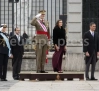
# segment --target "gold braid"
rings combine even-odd
[[[5,41],[4,39],[0,39],[1,41],[0,45],[6,42]]]

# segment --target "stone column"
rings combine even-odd
[[[67,50],[67,54],[66,61],[65,70],[79,71],[84,70],[84,60],[83,56],[82,43],[82,0],[67,0],[67,46],[68,46]]]
[[[67,0],[67,30],[68,44],[68,52],[77,53],[82,53],[82,0]]]

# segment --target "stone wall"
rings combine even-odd
[[[64,71],[79,71],[77,72],[82,71],[86,70],[85,69],[85,65],[84,56],[81,52],[81,54],[79,53],[74,54],[76,53],[68,53],[63,57],[63,61],[62,68]],[[36,69],[36,62],[35,55],[31,55],[31,57],[27,58],[27,57],[23,59],[22,64],[22,71],[35,71]],[[45,70],[52,71],[53,70],[52,65],[52,54],[51,52],[48,56],[49,61],[48,62],[45,66]],[[9,59],[8,70],[12,70],[12,64],[11,59]],[[99,65],[98,67],[99,63],[98,61],[97,63],[96,70],[99,70]]]

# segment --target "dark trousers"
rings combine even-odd
[[[64,53],[64,46],[60,47],[59,51],[55,50],[55,54],[54,52],[52,59],[53,70],[56,71],[61,71],[62,62],[62,58]]]
[[[8,58],[8,55],[4,54],[0,54],[0,78],[2,79],[6,79],[7,71]]]
[[[96,63],[97,58],[96,60],[97,56],[97,55],[94,51],[93,53],[90,57],[86,57],[86,69],[85,74],[86,78],[89,78],[89,73],[90,63],[91,65],[91,78],[94,78],[94,75]]]
[[[20,54],[16,54],[18,55],[13,55],[12,63],[13,71],[13,78],[19,78],[19,74],[21,70],[22,59],[22,55]]]

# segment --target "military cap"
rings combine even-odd
[[[46,11],[44,10],[40,10],[39,13],[44,14],[45,14]]]
[[[5,24],[1,24],[1,27],[6,28],[7,28],[7,25]]]

